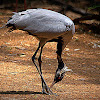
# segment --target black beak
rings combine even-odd
[[[50,87],[51,89],[53,87],[56,82],[54,80]]]

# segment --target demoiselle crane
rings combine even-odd
[[[31,35],[36,37],[39,41],[39,45],[36,51],[32,57],[32,60],[38,71],[41,77],[42,85],[42,92],[48,94],[53,94],[50,88],[55,84],[56,83],[62,80],[66,71],[71,71],[71,69],[67,69],[69,68],[65,65],[64,64],[61,56],[62,52],[65,47],[69,42],[72,38],[74,33],[75,33],[75,27],[73,21],[69,18],[64,15],[61,14],[54,11],[43,9],[37,8],[39,9],[28,9],[28,10],[16,13],[9,19],[6,25],[8,27],[12,27],[12,29],[19,29],[25,31],[26,31]],[[42,50],[44,46],[47,42],[53,42],[51,41],[57,42],[57,51],[58,67],[55,74],[54,80],[49,89],[42,75],[41,64],[42,63],[41,58]],[[39,65],[37,67],[37,64],[35,62],[35,57],[39,49],[41,49],[40,52],[40,54],[38,60]]]

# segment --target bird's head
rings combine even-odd
[[[54,80],[50,87],[51,87],[56,83],[62,80],[65,74],[65,72],[69,71],[73,71],[70,69],[68,69],[68,67],[66,65],[61,69],[58,68],[56,71],[56,73],[54,79]]]

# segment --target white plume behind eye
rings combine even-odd
[[[68,71],[72,71],[72,69],[68,69],[68,67],[66,65],[62,68],[61,73],[63,73]]]

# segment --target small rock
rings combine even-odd
[[[11,53],[6,55],[10,56],[16,56],[18,54],[13,54],[12,55]]]
[[[6,42],[6,44],[11,44],[7,42]]]
[[[93,66],[93,68],[96,68],[96,66]]]
[[[18,56],[23,57],[25,57],[27,55],[23,53],[22,54],[18,54]]]
[[[31,45],[29,44],[24,44],[29,47]]]
[[[85,80],[85,78],[81,78],[78,80],[83,81]]]
[[[15,47],[16,49],[25,50],[25,48],[20,46],[17,46]]]
[[[79,49],[74,49],[74,51],[77,51],[81,49]]]
[[[65,51],[69,51],[69,48],[65,48]]]

